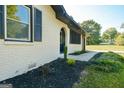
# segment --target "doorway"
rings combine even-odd
[[[64,53],[65,41],[65,32],[63,28],[62,28],[60,32],[60,53]]]

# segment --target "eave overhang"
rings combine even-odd
[[[68,27],[74,31],[78,32],[79,33],[85,33],[81,28],[79,24],[74,21],[72,17],[67,14],[66,11],[62,5],[51,5],[51,7],[52,7],[56,14],[56,18],[63,22],[64,23],[68,25]]]

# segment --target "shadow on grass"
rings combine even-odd
[[[4,83],[8,84],[12,84],[14,86],[12,87],[19,88],[41,88],[39,87],[44,88],[69,88],[73,86],[73,84],[79,80],[81,73],[84,69],[87,64],[88,66],[88,63],[87,62],[83,62],[77,61],[75,65],[74,66],[70,66],[62,59],[58,59],[54,61],[44,65],[44,66],[39,67],[39,68],[28,72],[28,73],[18,76],[15,77],[4,81],[0,82],[0,84]],[[43,72],[43,67],[48,67],[47,72]],[[45,73],[46,73],[46,75],[42,74]]]

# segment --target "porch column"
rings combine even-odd
[[[85,35],[83,32],[82,37],[82,51],[85,51],[86,46],[85,48],[86,45],[85,36]]]

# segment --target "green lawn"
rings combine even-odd
[[[85,69],[85,70],[88,74],[85,76],[80,77],[79,81],[73,85],[73,87],[77,87],[81,88],[79,87],[88,88],[124,88],[124,63],[123,63],[124,61],[124,57],[120,56],[120,55],[110,52],[108,53],[104,53],[96,55],[95,57],[90,60],[91,61],[90,65],[88,65]]]
[[[113,51],[111,50],[116,51],[124,51],[124,46],[120,46],[112,45],[87,45],[86,48],[88,50],[106,50]]]
[[[118,54],[120,55],[124,57],[124,54]]]

